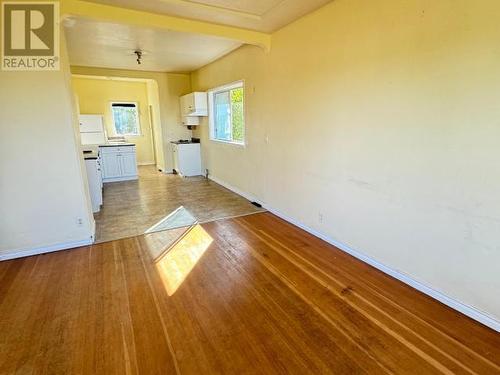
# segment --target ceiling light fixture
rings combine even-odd
[[[141,65],[141,63],[143,52],[140,50],[135,50],[134,53],[135,53],[137,57],[136,62],[137,60],[138,65]]]

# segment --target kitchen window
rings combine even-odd
[[[115,135],[128,136],[140,136],[139,112],[137,103],[129,102],[112,102],[111,106],[114,128]]]
[[[209,91],[209,114],[210,136],[211,140],[241,145],[245,145],[245,131],[244,108],[244,85],[243,80],[235,83],[220,87]]]

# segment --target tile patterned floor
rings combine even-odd
[[[143,234],[146,230],[160,221],[181,206],[188,210],[199,222],[207,222],[219,219],[255,213],[264,211],[252,205],[249,201],[214,182],[201,177],[182,178],[177,175],[168,175],[160,173],[151,166],[140,166],[139,171],[139,180],[104,184],[103,196],[104,204],[99,213],[95,215],[96,223],[96,242],[104,242]]]

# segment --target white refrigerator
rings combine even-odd
[[[87,114],[85,115],[79,115],[79,124],[81,137],[81,141],[82,145],[97,145],[106,143],[106,132],[104,126],[103,115],[98,115]]]

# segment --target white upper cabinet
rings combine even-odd
[[[200,122],[199,117],[195,116],[187,116],[182,118],[182,125],[193,126],[193,125],[195,126],[199,125]]]
[[[193,93],[185,95],[180,98],[180,104],[182,117],[204,116],[208,116],[208,109],[207,92],[194,92]]]

